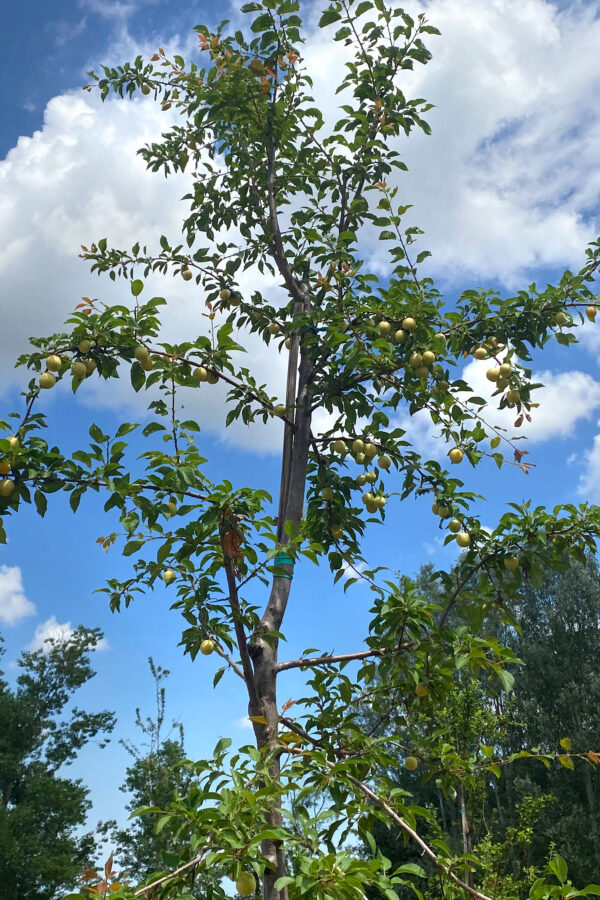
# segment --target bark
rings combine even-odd
[[[277,680],[278,640],[270,634],[280,630],[290,594],[292,579],[283,575],[274,577],[269,599],[259,627],[248,648],[253,668],[252,687],[249,691],[249,716],[265,718],[267,725],[253,722],[257,748],[273,750],[277,748],[279,713],[277,701]],[[284,546],[289,540],[284,528],[286,520],[299,528],[302,518],[311,432],[311,397],[310,384],[312,365],[307,349],[301,347],[297,394],[295,398],[295,418],[293,428],[286,424],[282,462],[279,533],[281,542]],[[263,900],[288,900],[288,889],[275,890],[275,881],[287,873],[284,850],[280,841],[268,840],[260,847],[269,864],[263,876]],[[270,811],[269,823],[278,828],[282,823],[280,804],[274,804]],[[271,778],[277,783],[280,777],[280,759],[276,754],[270,768]],[[298,338],[294,336],[290,354],[289,369],[296,368]],[[303,284],[301,309],[308,312],[309,304],[307,288]],[[295,382],[295,372],[288,372],[288,406],[291,385]],[[293,575],[293,565],[281,566],[289,575]]]
[[[471,829],[467,814],[464,787],[463,783],[459,779],[458,786],[457,797],[459,805],[459,810],[461,818],[461,824],[463,848],[463,853],[467,854],[472,852],[472,848]],[[473,887],[473,874],[470,868],[466,868],[464,876],[465,883],[470,887]]]

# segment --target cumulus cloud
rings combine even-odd
[[[400,149],[410,171],[387,179],[400,185],[399,202],[415,204],[406,221],[423,227],[422,246],[432,249],[431,272],[453,283],[466,277],[500,280],[512,285],[530,269],[581,263],[586,242],[595,237],[600,227],[597,210],[600,193],[600,115],[596,99],[600,90],[600,72],[596,64],[600,27],[596,4],[571,3],[561,9],[545,0],[496,0],[491,4],[475,0],[432,0],[425,5],[428,20],[442,31],[441,36],[425,38],[434,55],[431,63],[408,74],[402,86],[408,97],[424,97],[436,105],[426,116],[434,132],[430,137],[415,132]],[[340,79],[342,51],[329,47],[331,29],[310,39],[307,52],[321,109],[332,119],[344,96],[333,93]],[[372,261],[382,266],[381,245],[368,241]],[[415,15],[423,7],[409,2],[404,6]]]
[[[23,585],[21,569],[17,566],[10,567],[3,564],[0,568],[0,621],[7,625],[14,625],[22,619],[35,614],[36,610],[35,604],[27,598]]]
[[[531,411],[532,420],[516,430],[513,426],[516,417],[514,409],[486,411],[485,418],[492,424],[505,428],[509,434],[523,434],[532,442],[542,442],[552,438],[564,438],[572,435],[577,423],[591,418],[600,405],[600,383],[584,372],[574,370],[557,373],[548,371],[533,372],[532,381],[544,385],[532,394],[533,401],[541,405]],[[491,398],[493,387],[484,375],[490,364],[486,361],[472,361],[464,369],[463,376],[477,395],[489,400],[492,408],[496,404]]]
[[[525,436],[529,443],[540,443],[552,439],[566,438],[572,435],[578,423],[592,418],[600,405],[600,383],[586,373],[576,370],[561,372],[542,371],[533,373],[532,382],[544,384],[533,393],[533,401],[540,404],[538,408],[532,409],[530,423],[526,421],[518,429],[513,426],[518,414],[514,409],[497,409],[497,398],[492,397],[494,387],[485,377],[489,362],[472,360],[464,368],[461,376],[473,389],[463,396],[464,401],[470,396],[478,396],[489,402],[482,415],[490,427],[497,427],[508,436]],[[447,455],[448,447],[425,409],[411,417],[403,413],[394,420],[394,424],[405,429],[407,437],[418,451],[428,457],[441,459]]]
[[[59,623],[53,614],[45,621],[37,625],[33,638],[28,648],[30,651],[43,650],[46,652],[49,648],[47,642],[51,640],[59,643],[63,643],[69,641],[75,631],[71,626],[71,622]],[[108,648],[108,643],[104,637],[96,645],[95,650],[104,650]]]
[[[400,148],[411,171],[397,176],[402,203],[415,203],[414,220],[426,229],[425,244],[433,250],[432,271],[450,281],[473,277],[513,282],[526,269],[579,262],[584,242],[593,236],[600,185],[600,111],[595,100],[600,90],[600,74],[595,63],[600,34],[600,22],[590,5],[575,4],[560,9],[545,0],[499,0],[483,5],[477,0],[430,0],[427,18],[441,29],[442,36],[429,39],[435,59],[406,76],[407,96],[425,96],[437,105],[429,114],[434,136],[415,135]],[[77,256],[79,245],[105,235],[111,245],[128,247],[135,239],[154,247],[160,233],[176,240],[185,210],[179,199],[187,191],[188,175],[165,178],[148,173],[136,150],[156,138],[177,118],[149,100],[99,102],[97,96],[76,92],[53,98],[45,110],[43,127],[31,137],[22,137],[0,165],[0,274],[3,296],[3,327],[0,333],[0,379],[6,388],[23,383],[27,373],[10,368],[16,348],[25,348],[29,335],[55,332],[83,294],[111,303],[129,300],[127,284],[92,277]],[[224,389],[216,388],[182,395],[187,413],[198,416],[201,425],[239,445],[267,452],[279,444],[279,423],[248,428],[238,423],[225,433],[223,410]],[[314,94],[329,123],[335,121],[343,95],[332,94],[343,70],[344,48],[330,43],[330,32],[313,31],[306,44],[307,64],[314,78]],[[164,326],[164,340],[181,340],[205,330],[199,291],[177,279],[152,277],[147,290],[165,295],[171,302]],[[148,398],[133,397],[128,387],[94,382],[87,382],[75,402],[141,412]],[[247,360],[273,395],[282,396],[285,360],[251,336]],[[273,280],[248,271],[243,287],[258,287],[274,299],[279,293]],[[367,232],[362,250],[382,273],[387,261]],[[112,16],[129,13],[132,2],[107,5]],[[551,427],[540,410],[536,418],[540,434]],[[579,381],[589,399],[596,403],[590,384]],[[574,419],[571,409],[565,411],[564,433]],[[95,0],[86,0],[86,13],[96,6]],[[50,406],[58,391],[43,399]],[[417,427],[426,434],[425,418]]]

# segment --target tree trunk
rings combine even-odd
[[[249,716],[265,718],[267,725],[253,721],[257,747],[275,749],[278,745],[279,712],[277,702],[277,681],[278,639],[270,635],[280,630],[291,590],[293,565],[283,564],[286,575],[275,576],[266,608],[259,627],[248,647],[253,667],[253,682],[249,694]],[[306,348],[301,348],[297,395],[295,399],[295,420],[293,428],[286,424],[282,462],[282,492],[278,532],[281,544],[285,545],[290,540],[284,529],[285,522],[291,522],[299,529],[303,513],[307,467],[311,435],[311,394],[309,384],[312,373],[312,363]],[[269,839],[263,842],[261,851],[270,864],[263,875],[263,900],[288,900],[288,889],[275,890],[275,881],[287,873],[284,848],[281,842]],[[295,382],[298,338],[294,335],[290,355],[288,378],[288,406],[291,382]],[[282,823],[281,806],[277,804],[272,807],[269,818],[271,824],[278,828]],[[280,756],[276,755],[270,769],[271,776],[276,783],[280,778]],[[308,311],[309,303],[307,292],[303,285],[304,311]]]
[[[463,848],[463,853],[467,854],[472,852],[471,829],[466,810],[464,787],[463,782],[459,779],[457,797],[459,805],[459,810],[461,818],[461,824]],[[470,867],[465,868],[464,879],[467,885],[473,888],[473,874]]]

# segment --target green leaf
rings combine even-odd
[[[34,496],[34,500],[38,513],[43,518],[47,509],[47,499],[45,495],[40,491],[36,489]]]
[[[556,854],[549,863],[549,868],[561,883],[565,883],[568,870],[567,864],[563,857],[559,854]]]
[[[341,20],[341,13],[334,9],[330,7],[323,13],[319,21],[319,27],[323,28],[332,23]]]
[[[131,283],[130,287],[132,295],[136,297],[140,295],[143,289],[144,285],[143,281],[138,279],[134,279]]]

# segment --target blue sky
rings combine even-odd
[[[579,267],[586,242],[600,233],[600,94],[598,5],[502,0],[432,0],[428,16],[444,33],[433,41],[434,62],[414,75],[408,90],[433,101],[432,138],[416,138],[401,148],[410,168],[400,187],[426,233],[422,242],[432,250],[431,272],[451,299],[460,288],[484,284],[510,291],[533,280],[546,282],[564,266]],[[12,371],[12,359],[25,349],[28,335],[54,332],[83,294],[108,301],[127,296],[126,287],[91,277],[77,255],[80,244],[105,235],[118,247],[164,233],[176,237],[184,210],[178,202],[184,181],[146,175],[134,151],[168,123],[150,99],[104,104],[80,90],[87,70],[102,61],[118,62],[161,46],[189,51],[191,26],[210,21],[215,7],[200,3],[83,0],[56,4],[3,4],[0,16],[8,40],[0,62],[3,90],[0,102],[0,416],[17,407],[22,373]],[[92,787],[94,804],[92,819],[118,817],[123,797],[117,791],[128,759],[116,738],[134,738],[135,707],[152,713],[152,687],[146,661],[149,655],[172,672],[167,685],[169,714],[185,724],[189,754],[203,756],[224,733],[243,743],[251,734],[241,726],[246,699],[231,675],[212,690],[213,658],[188,661],[179,650],[180,617],[168,609],[173,592],[160,588],[115,617],[96,590],[111,576],[127,575],[129,564],[114,551],[105,556],[95,540],[114,529],[93,497],[73,516],[62,496],[56,495],[43,521],[26,508],[9,524],[9,545],[0,549],[0,630],[6,638],[8,667],[23,650],[56,626],[100,625],[108,646],[94,656],[98,676],[82,691],[77,703],[116,710],[119,722],[109,750],[87,749],[73,770]],[[532,474],[483,466],[460,472],[468,484],[489,498],[479,511],[483,523],[493,526],[507,499],[551,504],[600,499],[600,326],[589,325],[575,350],[553,346],[535,363],[546,388],[528,437]],[[347,595],[306,562],[298,568],[282,657],[312,645],[344,652],[360,647],[368,620],[369,592],[357,585]],[[276,491],[279,428],[223,431],[220,394],[216,391],[205,400],[189,399],[190,409],[202,423],[201,446],[209,460],[209,475]],[[370,531],[365,553],[372,562],[413,575],[422,563],[451,564],[454,550],[443,548],[429,502],[409,500],[401,505],[388,502],[386,527]],[[107,431],[144,413],[125,388],[86,384],[75,400],[61,389],[43,398],[51,429],[68,446],[83,440],[92,419]],[[335,114],[331,88],[341,69],[340,50],[312,30],[306,58],[314,73],[315,95],[328,118]],[[155,287],[173,302],[165,323],[165,338],[182,337],[198,303],[192,287],[157,281]],[[283,365],[254,343],[250,350],[260,376],[278,390]],[[422,420],[404,425],[423,452],[441,453],[428,421]],[[367,235],[360,252],[383,279],[386,262],[379,245]],[[281,686],[281,699],[300,694],[300,676],[291,674]],[[483,389],[485,365],[469,364],[469,380]],[[238,18],[238,5],[222,5],[218,17]],[[274,288],[264,278],[259,284],[267,293]]]

